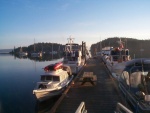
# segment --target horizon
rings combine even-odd
[[[150,39],[149,28],[150,30],[150,16],[149,14],[150,10],[149,5],[150,7],[150,1],[148,0],[116,0],[58,0],[52,1],[46,0],[42,1],[38,0],[35,1],[31,0],[0,0],[0,15],[2,15],[0,19],[0,49],[8,49],[16,47],[16,48],[22,46],[27,46],[33,44],[35,38],[35,43],[47,42],[64,44],[67,43],[67,39],[71,36],[76,39],[73,42],[81,44],[82,41],[86,42],[88,47],[89,47],[93,44],[105,39],[112,37],[124,37],[133,38],[141,40],[146,40]]]
[[[129,39],[133,39],[137,40],[144,41],[150,40],[150,39],[138,39],[134,38],[122,37],[111,37],[107,38],[100,41],[106,40],[110,38],[122,38],[120,39],[124,38]],[[6,48],[2,49],[0,47],[0,52],[2,50],[6,51],[4,50],[13,50],[14,48],[15,47],[16,49],[22,47],[27,47],[31,45],[27,45],[28,46],[21,46],[17,47],[14,46],[13,48],[9,48],[5,49]],[[97,42],[93,43],[93,44],[97,44],[99,42]],[[46,43],[52,43],[50,42],[43,42]],[[37,42],[40,43],[44,43],[42,42]],[[57,43],[55,44],[59,44],[61,43]],[[61,44],[64,45],[66,44]],[[30,44],[32,45],[34,44]],[[88,48],[90,48],[89,46]],[[54,41],[54,43],[55,43],[55,42]],[[37,44],[37,43],[36,42],[36,44]],[[91,45],[92,45],[92,44],[91,44]]]

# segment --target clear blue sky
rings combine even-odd
[[[75,41],[73,41],[81,44],[81,41],[85,41],[89,47],[90,43],[91,44],[107,38],[116,36],[120,37],[124,37],[142,39],[150,39],[150,0],[0,0],[0,49],[6,49],[23,46],[27,46],[34,43],[34,38],[36,43],[39,42],[51,42],[65,44],[67,41],[67,39],[71,34]]]

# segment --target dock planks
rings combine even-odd
[[[118,89],[117,83],[113,79],[103,63],[102,64],[101,59],[90,59],[81,71],[77,76],[75,80],[73,85],[69,86],[68,91],[62,95],[54,107],[52,108],[51,113],[53,112],[58,113],[74,113],[82,101],[86,102],[85,103],[85,107],[88,113],[114,113],[117,103],[119,102],[123,104],[125,103],[122,97],[121,96],[120,92]],[[79,80],[82,76],[84,72],[93,72],[93,74],[97,76],[97,81],[96,85],[93,85],[89,83],[87,83],[84,85],[83,86],[79,84]]]

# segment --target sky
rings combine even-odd
[[[46,42],[64,44],[68,42],[66,39],[70,37],[74,38],[74,42],[81,44],[83,40],[86,44],[86,45],[90,47],[90,45],[111,37],[123,37],[141,39],[150,39],[150,0],[0,0],[0,49],[10,49],[16,47],[24,46],[28,46],[34,43],[42,42]]]

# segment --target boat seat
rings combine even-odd
[[[137,72],[135,72],[130,75],[130,86],[133,88],[138,88],[138,85],[141,84],[141,72],[139,71]]]
[[[127,71],[123,71],[123,72],[120,77],[120,79],[122,79],[125,83],[126,84],[129,86],[130,85],[129,78],[129,73]]]

